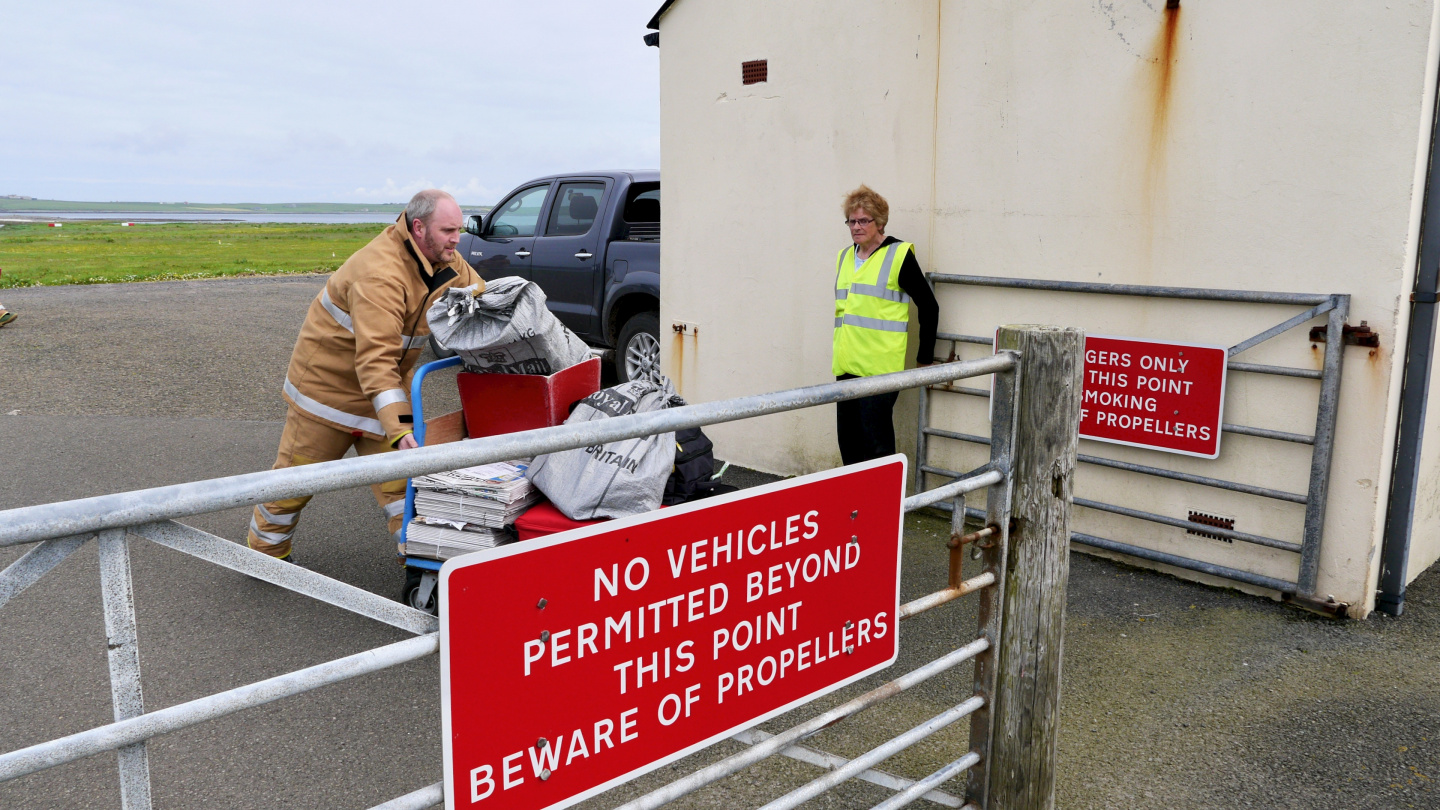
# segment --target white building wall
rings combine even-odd
[[[667,186],[662,320],[700,323],[700,338],[667,344],[665,357],[691,399],[706,400],[828,379],[833,258],[846,239],[834,200],[862,179],[887,196],[893,206],[891,233],[916,242],[927,271],[1123,283],[1352,294],[1350,323],[1366,320],[1380,335],[1381,350],[1347,349],[1319,590],[1366,612],[1371,606],[1390,462],[1404,315],[1400,306],[1413,274],[1419,144],[1429,138],[1426,74],[1431,73],[1432,3],[1340,4],[1198,0],[1168,14],[1159,0],[1035,5],[1004,2],[743,2],[679,0],[661,20],[662,168]],[[1298,313],[1298,308],[1151,300],[941,287],[941,330],[986,335],[1000,322],[1060,323],[1098,333],[1230,345]],[[1302,506],[1082,466],[1076,494],[1183,518],[1190,509],[1236,518],[1236,529],[1299,542]],[[1228,434],[1215,462],[1083,441],[1082,452],[1305,493],[1309,448]],[[716,431],[723,457],[781,472],[807,472],[836,463],[831,409]],[[1296,577],[1296,554],[1188,536],[1180,530],[1077,509],[1077,530],[1289,580]],[[1226,400],[1225,421],[1301,433],[1313,433],[1317,382],[1232,373]],[[1238,359],[1318,368],[1323,347],[1308,343],[1303,327]],[[983,399],[937,399],[934,422],[964,432],[985,431]],[[951,468],[974,466],[981,450],[938,442],[935,457]],[[739,61],[769,58],[771,82],[741,88]],[[1438,523],[1440,494],[1421,494]]]
[[[923,267],[927,261],[936,57],[936,2],[834,4],[815,2],[681,0],[663,16],[661,49],[662,173],[666,187],[662,237],[664,283],[661,306],[662,358],[685,398],[704,401],[834,380],[830,372],[835,256],[849,241],[840,208],[844,194],[863,182],[884,193],[892,206],[889,232],[915,243]],[[808,472],[838,465],[833,405],[708,429],[724,458],[776,473]],[[746,86],[741,84],[741,62],[768,58],[769,82]],[[698,337],[666,332],[676,320],[699,326]],[[913,400],[901,410],[913,414]]]

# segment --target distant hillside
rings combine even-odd
[[[223,204],[131,202],[85,202],[29,199],[0,196],[0,212],[22,212],[45,213],[84,212],[149,213],[171,214],[194,213],[291,213],[300,214],[349,213],[400,213],[405,203],[367,204],[311,203],[287,203],[267,204],[245,203]],[[488,206],[461,205],[468,210],[488,210]]]

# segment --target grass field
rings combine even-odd
[[[405,208],[404,203],[386,204],[290,203],[229,203],[221,204],[199,203],[111,202],[92,202],[19,199],[0,197],[0,212],[62,213],[81,212],[158,213],[178,216],[188,213],[280,213],[284,214],[368,212],[373,213],[390,213],[396,216]]]
[[[387,226],[381,223],[349,224],[193,223],[122,226],[113,222],[83,222],[52,229],[44,224],[6,224],[0,231],[0,288],[203,278],[227,276],[330,272]]]

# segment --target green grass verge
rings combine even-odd
[[[218,204],[196,203],[112,202],[90,202],[47,200],[25,200],[0,197],[0,211],[11,212],[50,213],[83,212],[153,213],[176,215],[199,212],[208,213],[283,213],[287,214],[372,212],[377,213],[391,213],[396,216],[404,209],[405,203],[387,204],[285,203],[272,204],[254,203],[232,203]]]
[[[6,224],[0,231],[0,288],[208,278],[212,277],[331,272],[387,226],[383,224],[187,223],[123,226],[113,222],[86,222],[52,228],[42,224]]]

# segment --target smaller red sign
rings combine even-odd
[[[1228,351],[1223,347],[1093,335],[1086,335],[1083,394],[1079,435],[1084,438],[1214,459],[1219,453]]]
[[[441,572],[442,712],[446,807],[532,809],[565,807],[890,665],[898,654],[899,566],[906,464],[899,455],[468,555],[446,562]]]

